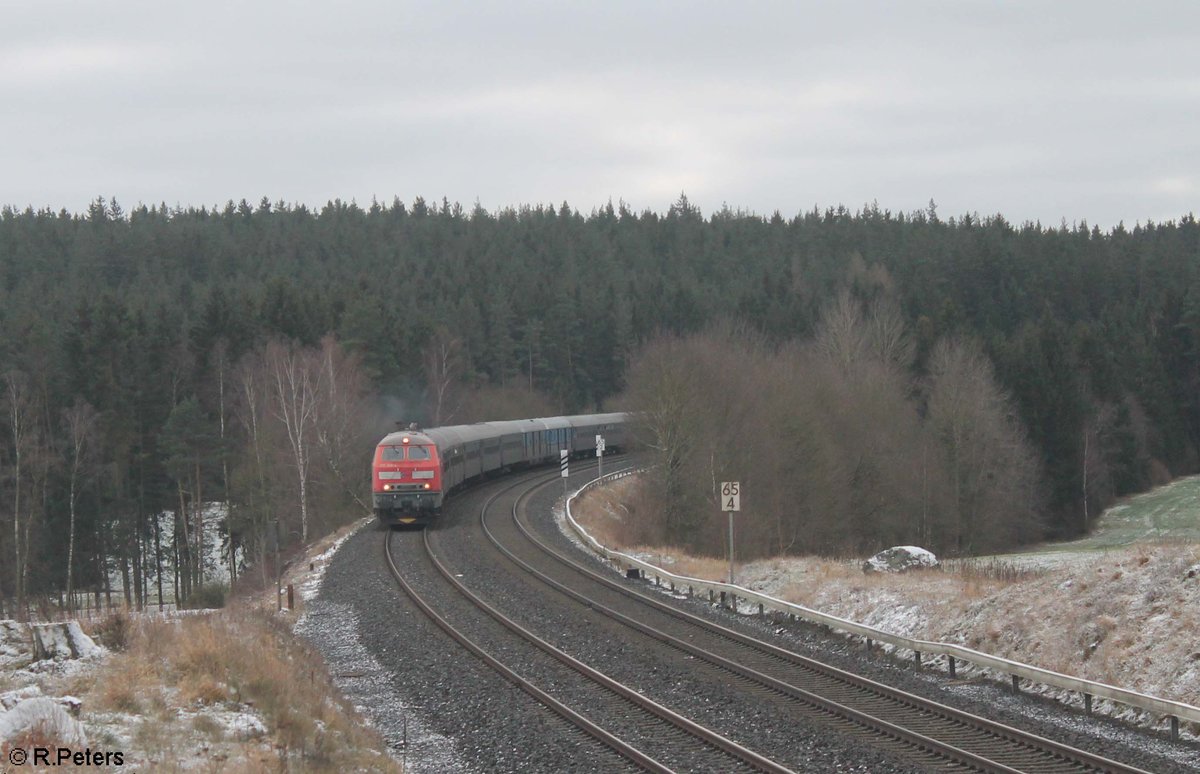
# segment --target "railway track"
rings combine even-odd
[[[397,565],[391,547],[398,534],[390,530],[384,533],[384,558],[394,579],[416,606],[452,639],[561,718],[639,768],[656,772],[672,772],[677,770],[789,772],[787,768],[736,743],[713,730],[689,720],[563,652],[495,608],[465,586],[437,556],[431,544],[432,529],[420,533],[427,561],[436,574],[473,608],[474,615],[459,608],[460,620],[454,621]],[[535,648],[544,662],[553,663],[538,670],[542,677],[536,680],[525,676],[507,662],[513,638],[526,648]],[[511,642],[497,647],[495,630],[485,637],[492,645],[479,643],[480,613],[508,633]],[[528,482],[524,478],[490,496],[480,511],[484,514],[500,496]],[[556,475],[536,477],[535,488],[559,479]],[[576,709],[581,703],[588,706],[587,710]]]
[[[775,702],[801,718],[827,723],[844,733],[867,735],[875,743],[931,769],[1000,772],[1140,772],[1135,768],[910,694],[812,660],[689,613],[661,600],[661,594],[646,594],[590,568],[546,543],[522,517],[529,495],[557,478],[528,487],[504,514],[493,509],[494,497],[480,509],[479,524],[493,546],[526,574],[581,605],[677,653],[679,658],[695,659],[752,694]]]

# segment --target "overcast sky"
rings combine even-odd
[[[935,200],[943,217],[970,211],[1051,225],[1082,220],[1103,226],[1175,218],[1200,208],[1200,2],[879,2],[779,3],[525,2],[486,3],[324,2],[3,1],[0,12],[0,204],[81,210],[98,195],[132,204],[207,205],[262,197],[319,205],[335,197],[359,202],[444,198],[487,208],[566,201],[586,213],[610,200],[662,211],[684,191],[707,215],[723,204],[768,215],[843,204],[911,211]]]

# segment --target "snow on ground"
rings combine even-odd
[[[26,734],[35,732],[57,741],[62,745],[76,749],[85,748],[88,742],[86,733],[82,724],[68,713],[61,704],[48,697],[35,696],[21,700],[10,709],[0,714],[0,743],[10,740],[15,740]]]
[[[244,705],[236,709],[218,706],[170,709],[170,702],[164,702],[152,720],[142,713],[99,711],[73,694],[73,690],[115,679],[105,671],[111,653],[83,632],[77,621],[33,625],[11,621],[0,621],[0,748],[29,734],[76,749],[121,751],[125,765],[138,766],[168,764],[177,769],[212,768],[214,761],[245,757],[246,745],[253,745],[268,732],[256,710]],[[268,758],[275,753],[265,745],[260,753]]]
[[[206,503],[201,510],[202,538],[202,562],[204,570],[204,583],[228,586],[231,578],[229,536],[224,524],[228,513],[228,505],[223,502]],[[164,560],[162,570],[163,603],[168,606],[174,606],[172,568],[169,549],[171,536],[175,529],[175,511],[165,511],[157,515],[157,529],[162,538]],[[115,599],[122,596],[124,585],[120,567],[113,565],[108,572],[108,584]],[[157,605],[158,578],[152,571],[153,563],[148,563],[146,580],[150,604]],[[239,573],[243,567],[245,559],[243,550],[235,550]]]
[[[310,550],[309,554],[299,566],[296,588],[302,600],[307,601],[316,597],[324,577],[326,567],[342,544],[357,531],[371,522],[373,517],[368,517],[318,542],[313,548],[320,553],[313,554],[315,550]],[[304,569],[312,566],[311,570]]]
[[[1129,500],[1105,513],[1096,532],[1082,540],[1016,554],[949,562],[940,570],[864,574],[859,560],[840,561],[808,557],[771,558],[736,565],[737,585],[903,636],[950,642],[1005,658],[1193,705],[1200,705],[1200,648],[1194,635],[1200,628],[1200,477],[1192,477]],[[727,580],[727,564],[722,559],[690,557],[670,548],[610,546],[675,573],[713,580]],[[610,527],[615,511],[608,502],[590,512],[572,509],[593,533],[619,534]],[[1129,719],[1138,719],[1130,709],[1097,703],[1097,710]],[[1031,691],[1055,696],[1053,689],[1032,686]]]

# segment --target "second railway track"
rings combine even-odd
[[[883,746],[925,768],[948,770],[1051,772],[1135,772],[1139,769],[970,714],[844,672],[716,624],[663,601],[660,594],[645,594],[549,546],[522,519],[522,503],[537,486],[529,488],[504,511],[486,506],[480,511],[479,525],[497,551],[538,582],[581,605],[580,615],[602,615],[628,629],[632,641],[648,641],[676,652],[677,657],[707,666],[708,677],[697,672],[697,680],[711,679],[714,672],[744,689],[750,701],[764,701],[804,722],[824,722],[841,733],[866,735],[873,745]]]

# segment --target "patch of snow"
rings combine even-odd
[[[9,691],[4,693],[0,693],[0,708],[6,711],[11,709],[23,700],[42,696],[42,690],[37,684],[24,686],[18,689]]]
[[[47,697],[35,697],[20,701],[11,709],[0,715],[0,742],[12,741],[29,731],[67,747],[84,748],[87,744],[87,736],[81,723],[73,717],[55,700]]]
[[[227,528],[228,504],[223,502],[210,502],[202,506],[200,522],[202,535],[201,560],[204,584],[214,583],[228,586],[231,578],[229,537]],[[176,526],[176,511],[163,511],[156,516],[158,533],[165,536],[173,535]],[[170,565],[164,561],[162,570],[163,603],[174,606],[173,590]],[[147,568],[146,580],[149,604],[158,605],[157,590],[159,578],[154,574],[154,566],[151,562]],[[108,569],[108,584],[114,596],[118,596],[124,588],[123,577],[119,567],[113,566]],[[234,550],[234,558],[240,573],[245,561],[240,550]],[[189,510],[189,519],[193,518]]]
[[[354,528],[348,530],[324,551],[315,557],[310,558],[308,562],[313,565],[314,569],[305,575],[304,579],[299,583],[298,590],[301,599],[307,601],[316,597],[324,578],[326,567],[333,556],[346,540],[364,526],[372,521],[374,517],[365,517]]]
[[[223,734],[226,738],[242,742],[263,738],[268,734],[268,729],[257,712],[249,709],[227,710],[215,708],[205,708],[194,712],[180,713],[181,718],[192,720],[203,717],[214,721],[221,729]]]

